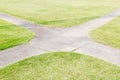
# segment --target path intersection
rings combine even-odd
[[[20,19],[10,15],[4,13],[0,13],[0,19],[2,19],[6,21],[10,22],[19,26],[24,27],[32,31],[36,34],[35,38],[33,39],[28,43],[24,44],[14,47],[1,51],[0,52],[0,67],[2,67],[15,62],[31,56],[33,56],[48,52],[63,51],[72,51],[88,55],[96,57],[120,66],[120,49],[118,49],[103,45],[99,43],[95,42],[89,37],[89,33],[90,31],[99,27],[103,25],[113,19],[120,15],[120,10],[115,10],[115,11],[99,18],[92,20],[81,25],[68,28],[53,28],[43,27],[28,21]]]

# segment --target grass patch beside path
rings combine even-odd
[[[101,27],[94,30],[90,32],[90,37],[91,35],[92,39],[100,43],[111,46],[116,48],[120,48],[120,17],[117,18],[113,20]]]
[[[96,18],[106,14],[110,12],[115,9],[120,8],[120,0],[21,0],[0,0],[0,12],[4,12],[21,18],[34,22],[41,25],[59,27],[68,27],[78,25],[85,22]]]
[[[37,56],[32,57],[18,62],[14,64],[8,66],[0,69],[0,80],[119,80],[120,78],[120,67],[114,65],[98,59],[84,55],[79,54],[71,52],[52,52],[50,53],[44,54]]]
[[[2,20],[0,20],[0,50],[2,50],[13,46],[27,42],[32,38],[33,38],[34,34],[34,33],[24,28],[20,27],[17,26],[10,23],[6,22]]]

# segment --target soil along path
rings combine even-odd
[[[54,51],[73,51],[87,54],[104,60],[110,62],[114,64],[120,65],[120,50],[118,49],[116,49],[100,44],[93,41],[89,38],[88,34],[90,31],[103,25],[109,21],[120,15],[120,10],[117,10],[113,12],[104,16],[93,20],[83,24],[82,25],[69,28],[52,28],[42,27],[35,24],[31,22],[26,21],[12,16],[6,14],[0,13],[0,19],[2,19],[10,22],[19,26],[21,26],[29,29],[36,33],[36,37],[29,42],[29,43],[18,46],[11,48],[8,49],[3,51],[0,51],[0,66],[4,66],[12,63],[25,58],[31,56],[37,55],[45,52]]]

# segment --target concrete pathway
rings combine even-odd
[[[104,16],[93,20],[83,24],[82,25],[69,28],[50,28],[39,26],[31,22],[26,21],[12,16],[6,14],[0,13],[0,19],[2,19],[10,22],[19,26],[21,26],[29,29],[36,33],[36,37],[29,42],[29,43],[18,46],[11,48],[8,49],[3,51],[0,51],[0,66],[2,67],[25,58],[28,57],[44,53],[44,52],[59,51],[73,51],[78,52],[84,54],[85,54],[96,57],[120,66],[120,51],[119,49],[115,49],[101,44],[95,42],[91,40],[88,34],[90,31],[103,25],[109,21],[120,15],[120,10],[117,10],[113,12]]]

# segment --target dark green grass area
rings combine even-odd
[[[17,26],[10,23],[6,22],[2,20],[0,20],[0,50],[7,49],[5,48],[13,47],[13,46],[28,42],[29,40],[33,38],[34,34],[34,33],[24,28],[20,27]]]
[[[37,56],[32,57],[18,62],[10,65],[6,67],[0,69],[0,80],[119,80],[120,78],[120,67],[114,65],[106,62],[102,60],[97,59],[92,57],[80,54],[79,54],[72,52],[50,52],[52,53],[48,53]]]

